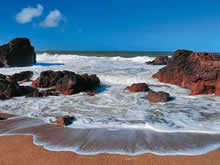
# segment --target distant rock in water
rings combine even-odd
[[[55,86],[56,88],[56,92],[66,95],[76,94],[76,93],[88,91],[92,90],[96,88],[100,85],[100,81],[98,77],[95,75],[90,75],[86,74],[80,75],[70,71],[59,71],[55,72],[55,71],[48,70],[48,71],[41,72],[40,77],[38,77],[34,82],[33,80],[32,86],[35,87],[46,88]]]
[[[158,56],[154,59],[156,60],[151,61],[145,63],[147,64],[154,65],[166,65],[167,64],[169,60],[168,56]]]
[[[167,102],[171,100],[170,95],[168,93],[160,91],[160,92],[149,91],[148,94],[148,99],[149,101],[154,103],[163,102]]]
[[[153,78],[157,78],[161,82],[174,84],[184,88],[187,88],[191,90],[191,95],[206,94],[211,94],[215,93],[215,95],[220,96],[220,56],[217,55],[213,53],[195,53],[191,51],[185,50],[177,50],[169,61],[169,62],[166,67],[163,68],[159,70],[159,72],[153,75]]]
[[[133,84],[125,89],[129,90],[131,92],[147,92],[149,89],[148,85],[145,83],[135,83],[137,84]]]
[[[30,66],[35,63],[36,63],[36,55],[34,51],[34,48],[31,44],[28,38],[17,38],[12,40],[7,44],[0,46],[0,67],[4,67],[23,66]]]

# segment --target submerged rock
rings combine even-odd
[[[145,83],[137,83],[133,84],[125,89],[129,90],[131,92],[147,92],[149,89],[148,85]]]
[[[61,117],[57,118],[56,123],[58,125],[67,126],[72,124],[76,119],[75,117],[66,115],[66,116]]]
[[[154,65],[166,65],[167,64],[169,60],[168,56],[158,56],[154,59],[156,60],[151,61],[145,63],[147,64]]]
[[[162,102],[167,102],[171,100],[169,99],[171,99],[169,94],[165,92],[160,91],[160,92],[149,91],[148,94],[148,100],[151,102],[155,103]]]
[[[12,40],[7,44],[0,46],[0,67],[4,67],[23,66],[30,66],[34,63],[36,63],[36,55],[34,51],[34,48],[31,44],[28,38],[16,38]]]
[[[166,67],[163,68],[159,70],[159,72],[153,75],[153,78],[157,78],[161,82],[174,84],[184,88],[187,88],[191,90],[191,95],[204,94],[210,94],[215,93],[215,95],[220,96],[220,56],[217,55],[213,53],[195,53],[191,51],[185,50],[177,50],[169,61],[169,62]]]

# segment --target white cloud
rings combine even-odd
[[[23,8],[16,16],[16,21],[19,23],[25,24],[26,23],[31,22],[34,17],[38,17],[42,15],[43,11],[43,9],[44,9],[42,5],[38,4],[36,8],[29,7],[27,8]]]
[[[51,11],[47,17],[46,17],[44,21],[40,23],[40,26],[45,27],[57,27],[59,24],[62,19],[63,21],[63,17],[60,11],[56,9],[56,10]]]

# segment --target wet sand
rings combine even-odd
[[[220,165],[220,149],[216,150],[204,155],[194,156],[160,156],[151,154],[147,154],[136,156],[114,155],[110,154],[88,155],[90,156],[80,155],[76,154],[72,152],[62,152],[50,151],[46,150],[41,146],[37,146],[33,144],[33,140],[32,136],[2,136],[0,139],[1,148],[0,146],[0,165],[37,165],[41,164],[46,165]]]

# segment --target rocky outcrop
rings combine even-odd
[[[148,85],[145,83],[137,83],[133,84],[125,89],[129,90],[131,92],[147,92],[149,89]]]
[[[17,38],[12,40],[7,44],[0,46],[0,67],[4,67],[23,66],[30,66],[34,63],[36,63],[36,55],[34,51],[34,48],[31,44],[28,38]]]
[[[147,64],[154,65],[166,65],[167,64],[169,60],[168,56],[158,56],[154,59],[156,60],[151,61],[145,63]]]
[[[77,119],[75,117],[66,115],[66,116],[61,117],[57,118],[56,123],[57,125],[66,126],[70,125]]]
[[[32,84],[33,87],[37,87],[46,88],[55,86],[56,88],[56,92],[66,95],[76,94],[76,93],[93,90],[93,89],[97,88],[100,84],[100,80],[99,79],[96,75],[92,75],[84,74],[83,75],[75,74],[74,72],[66,71],[60,71],[56,72],[52,71],[45,71],[40,74],[40,75]]]
[[[157,78],[161,82],[174,84],[184,88],[187,88],[191,90],[191,95],[204,94],[210,94],[215,93],[215,95],[220,96],[220,56],[217,55],[212,53],[195,53],[191,51],[185,50],[177,50],[169,61],[169,62],[166,67],[163,68],[159,70],[159,72],[153,75],[153,78]]]
[[[149,91],[148,94],[148,100],[151,102],[155,103],[162,102],[166,102],[170,101],[171,98],[169,94],[165,92],[160,91],[160,92]]]

